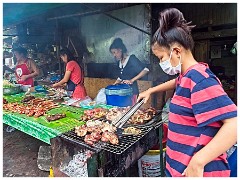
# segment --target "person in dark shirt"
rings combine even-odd
[[[127,49],[121,38],[117,38],[116,37],[110,46],[109,50],[113,55],[118,62],[118,77],[115,83],[113,84],[123,83],[128,84],[132,87],[133,91],[133,97],[132,101],[134,105],[136,102],[137,96],[139,93],[138,85],[137,84],[137,80],[138,80],[144,76],[149,72],[149,69],[145,67],[143,63],[134,55],[128,55],[127,50]]]

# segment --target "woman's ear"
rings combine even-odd
[[[180,55],[182,50],[181,49],[180,47],[175,47],[174,46],[173,51],[175,51],[176,55]]]

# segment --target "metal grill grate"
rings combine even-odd
[[[87,145],[84,141],[84,138],[82,137],[77,136],[73,128],[73,130],[70,131],[62,134],[60,135],[59,136],[71,142],[73,142],[88,149],[92,151],[97,152],[101,151],[101,149],[95,148],[97,147]]]
[[[162,111],[158,111],[156,115],[150,120],[147,122],[143,124],[136,124],[126,123],[123,127],[133,126],[137,128],[147,128],[154,127],[154,124],[158,123],[161,119],[161,117]]]
[[[70,131],[60,135],[61,137],[65,138],[65,139],[78,144],[85,147],[90,150],[97,152],[102,151],[100,150],[105,150],[109,152],[117,154],[121,154],[137,142],[149,132],[154,127],[148,128],[141,128],[139,126],[139,129],[141,129],[141,133],[138,135],[127,135],[117,134],[119,138],[119,143],[118,145],[114,145],[107,143],[99,141],[99,142],[94,144],[93,146],[87,145],[84,141],[84,137],[78,137],[74,131],[74,129]]]

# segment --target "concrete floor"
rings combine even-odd
[[[50,172],[40,170],[38,167],[37,162],[39,147],[42,146],[49,146],[49,145],[37,139],[18,130],[16,130],[10,133],[6,131],[7,125],[3,125],[3,177],[48,177],[49,173]],[[136,163],[136,165],[131,168],[131,176],[129,173],[129,176],[136,177],[138,173]]]
[[[6,125],[3,125],[3,177],[48,177],[49,173],[50,172],[40,170],[37,165],[38,151],[40,146],[47,146],[49,145],[39,140],[20,131],[16,130],[10,133],[6,131]]]
[[[49,146],[49,145],[33,137],[18,130],[16,130],[12,132],[6,132],[7,125],[4,124],[3,127],[3,177],[48,177],[49,173],[48,171],[44,171],[39,169],[37,163],[39,147],[42,146]],[[128,173],[127,172],[126,177],[137,177],[138,175],[138,170],[137,163],[135,163],[130,169]]]

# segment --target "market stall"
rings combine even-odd
[[[74,101],[68,98],[64,102],[63,98],[56,99],[52,98],[54,93],[47,89],[45,85],[41,92],[36,91],[37,87],[34,87],[35,91],[31,92],[18,92],[8,93],[3,96],[4,105],[3,106],[3,123],[11,126],[44,142],[51,144],[52,154],[52,164],[55,176],[71,176],[69,177],[84,176],[121,176],[150,149],[159,142],[158,131],[156,131],[163,123],[161,120],[161,113],[152,108],[141,110],[140,109],[132,116],[128,120],[129,122],[120,130],[112,125],[130,109],[127,107],[123,108],[110,106],[105,104],[98,104],[93,105],[91,101],[88,106],[81,107],[81,103],[85,100]],[[162,137],[162,128],[160,128],[160,141]],[[59,99],[63,100],[61,103]],[[163,176],[163,169],[161,173]]]

